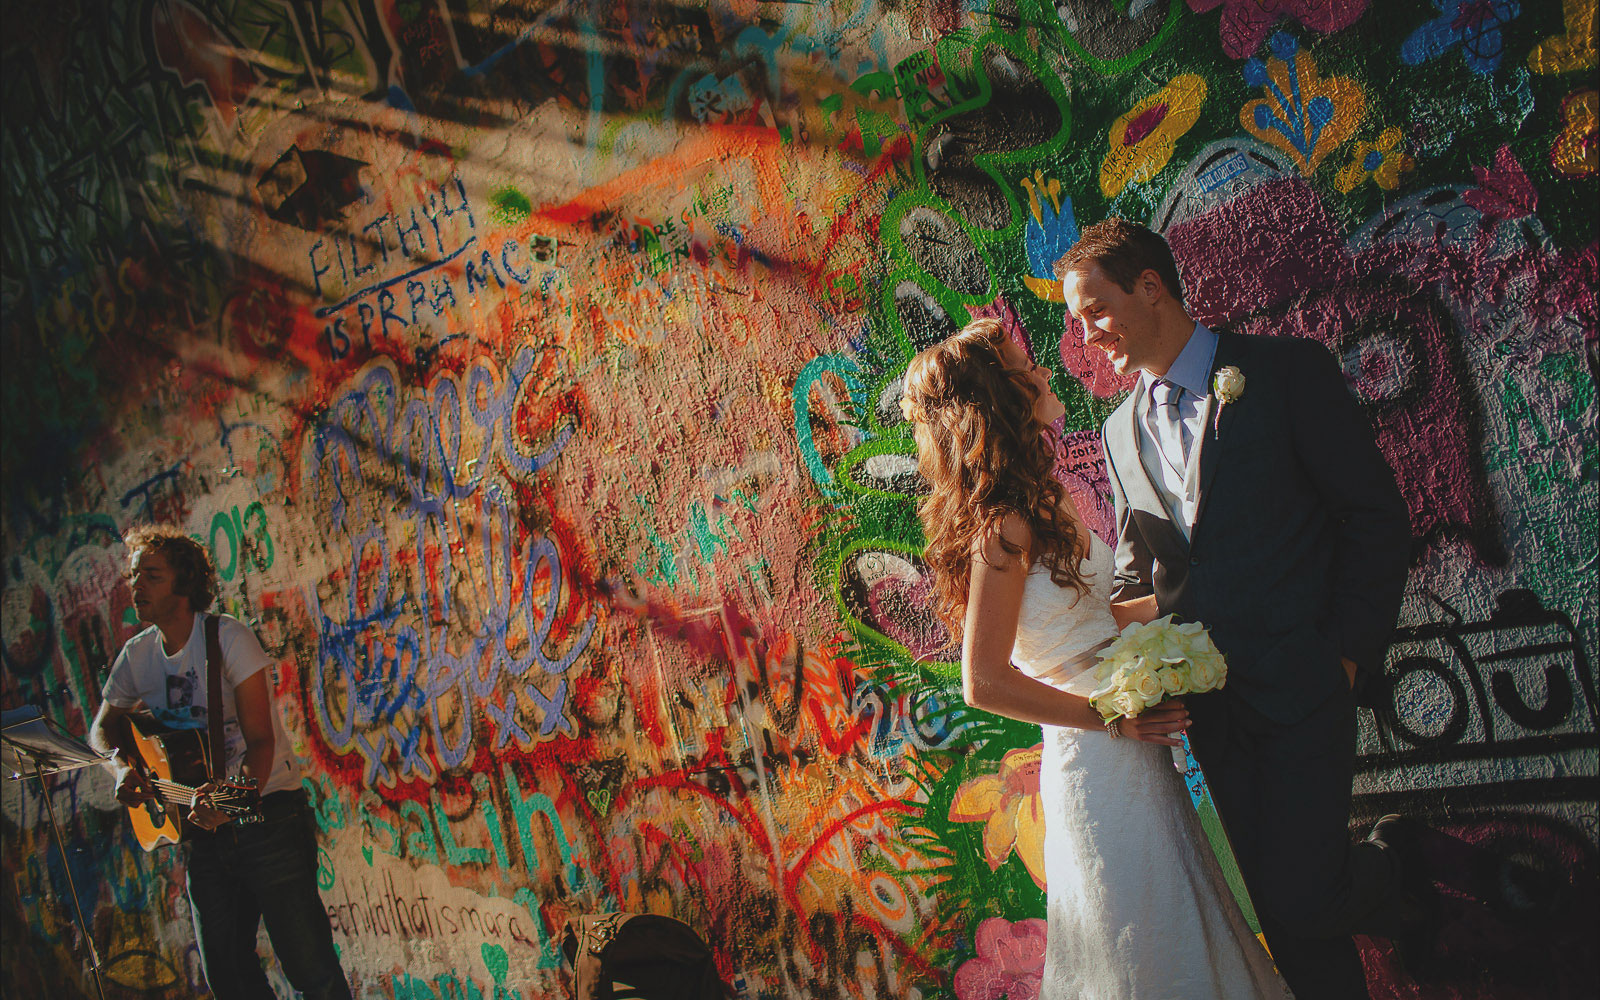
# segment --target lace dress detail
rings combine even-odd
[[[1044,726],[1041,795],[1045,818],[1048,945],[1040,997],[1049,1000],[1139,1000],[1173,998],[1188,1000],[1280,1000],[1290,995],[1230,893],[1168,748],[1127,739],[1112,740],[1103,731]],[[1108,607],[1113,569],[1111,548],[1095,537],[1083,569],[1090,591],[1082,596],[1054,584],[1045,570],[1031,572],[1026,582],[1013,660],[1021,671],[1057,685],[1090,664],[1087,655],[1118,632]]]
[[[1111,548],[1091,533],[1091,551],[1079,568],[1090,591],[1080,595],[1074,588],[1055,586],[1046,567],[1038,563],[1030,569],[1022,600],[1012,662],[1025,673],[1047,683],[1061,684],[1090,664],[1089,654],[1119,633],[1109,609],[1112,571]]]

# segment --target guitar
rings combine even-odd
[[[124,754],[126,762],[143,776],[156,797],[141,805],[127,807],[135,835],[144,851],[152,851],[164,844],[177,843],[189,836],[186,819],[198,786],[206,783],[207,732],[199,730],[168,730],[160,728],[150,716],[128,715],[130,746],[134,754]],[[262,819],[255,810],[259,795],[254,779],[216,779],[208,797],[211,805],[240,823],[258,822]]]

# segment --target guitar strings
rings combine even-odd
[[[187,805],[191,803],[196,791],[194,787],[162,779],[150,779],[152,783],[158,791],[162,793],[162,798],[175,804]],[[226,794],[222,800],[213,799],[212,806],[219,808],[226,804],[226,799],[233,797]]]

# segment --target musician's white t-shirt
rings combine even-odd
[[[208,730],[207,668],[204,614],[196,613],[190,637],[175,657],[166,655],[160,630],[153,624],[126,642],[113,665],[101,694],[112,707],[131,710],[142,705],[166,728]],[[219,615],[219,636],[222,653],[224,732],[228,763],[226,775],[236,776],[242,767],[245,745],[237,719],[233,688],[263,669],[271,669],[272,661],[247,625],[228,615]],[[274,732],[274,759],[270,777],[262,784],[262,794],[300,787],[301,774],[275,706],[271,713]]]

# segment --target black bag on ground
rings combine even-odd
[[[562,950],[573,971],[574,1000],[724,1000],[729,995],[717,973],[711,951],[691,927],[675,919],[651,914],[612,913],[569,918],[562,935]]]

